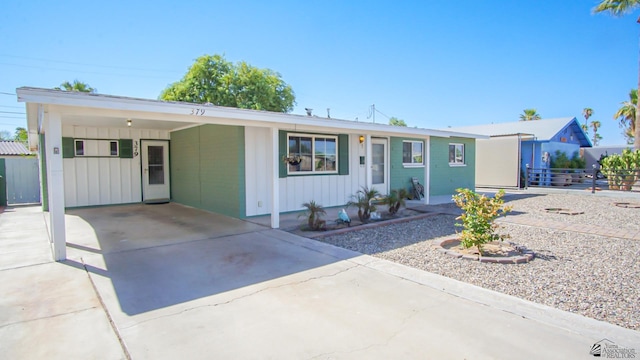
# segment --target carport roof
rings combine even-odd
[[[121,124],[128,118],[150,121],[172,122],[181,123],[185,126],[213,123],[220,124],[269,127],[276,126],[283,129],[299,126],[304,126],[325,129],[332,131],[348,130],[375,135],[389,135],[419,137],[424,136],[475,138],[489,138],[483,135],[447,130],[412,128],[329,118],[225,107],[212,105],[177,102],[88,93],[29,87],[22,87],[17,89],[18,102],[26,102],[30,140],[36,141],[38,131],[39,121],[45,106],[84,109],[85,114],[89,111],[94,111],[104,117],[117,118]]]

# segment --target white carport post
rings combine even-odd
[[[279,153],[279,129],[274,127],[275,128],[271,128],[271,145],[272,150],[271,179],[271,227],[275,229],[279,228],[279,169],[280,164]]]
[[[425,142],[425,147],[424,151],[425,157],[424,175],[425,179],[424,190],[424,203],[429,205],[430,201],[430,164],[431,160],[430,153],[430,137],[427,138]]]
[[[45,143],[47,182],[49,215],[50,233],[51,238],[52,254],[55,261],[61,261],[66,259],[65,207],[64,200],[64,181],[62,151],[62,131],[60,114],[54,112],[45,117],[44,125],[45,135]]]

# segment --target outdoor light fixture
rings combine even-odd
[[[130,127],[132,126],[132,121],[131,119],[127,119],[127,126]]]
[[[359,138],[359,142],[362,144],[364,141],[365,137],[362,135],[360,135]]]

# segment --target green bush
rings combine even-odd
[[[498,240],[502,241],[509,236],[506,235],[500,235],[495,232],[498,226],[494,221],[498,216],[507,214],[513,209],[509,206],[503,207],[504,201],[504,190],[500,190],[493,198],[489,198],[484,195],[480,195],[469,189],[465,189],[459,188],[453,198],[456,205],[465,212],[455,220],[461,220],[463,224],[455,224],[464,228],[461,234],[461,243],[464,248],[469,248],[475,246],[482,256],[482,246],[487,243]]]
[[[307,203],[303,203],[302,206],[306,208],[305,212],[299,215],[299,217],[307,217],[307,226],[309,230],[321,230],[325,225],[326,221],[321,219],[321,215],[327,214],[321,205],[317,204],[313,200]]]
[[[383,198],[383,204],[388,205],[388,210],[391,215],[395,215],[399,210],[402,207],[406,205],[405,199],[407,199],[410,193],[406,189],[402,188],[395,190],[391,190],[390,194]]]
[[[566,168],[575,169],[584,169],[586,166],[586,159],[581,158],[578,151],[574,152],[570,159],[565,152],[561,152],[560,150],[556,150],[554,154],[551,158],[551,163],[549,167],[559,169],[568,169]]]
[[[378,197],[380,194],[377,190],[368,188],[363,186],[357,193],[351,196],[351,200],[347,203],[347,207],[354,206],[358,208],[358,216],[361,222],[365,223],[369,220],[372,212],[376,211],[376,206],[372,204],[372,200]]]

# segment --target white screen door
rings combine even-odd
[[[168,201],[170,197],[169,170],[168,141],[158,141],[142,140],[142,161],[143,201]]]
[[[388,177],[389,172],[387,148],[387,139],[374,138],[372,141],[372,188],[377,190],[383,195],[388,194]]]

